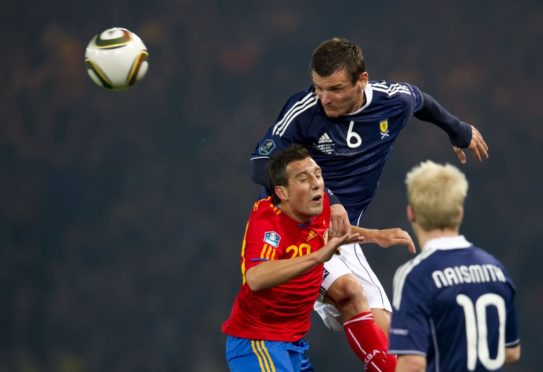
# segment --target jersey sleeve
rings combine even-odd
[[[424,102],[423,95],[420,89],[414,85],[407,83],[403,83],[408,89],[411,94],[407,96],[410,97],[410,104],[411,104],[413,108],[413,112],[415,112],[419,111],[422,107]]]
[[[510,288],[511,293],[509,298],[507,298],[506,303],[506,318],[505,341],[505,347],[514,347],[520,343],[520,339],[517,327],[517,317],[515,300],[516,294],[516,287],[508,271],[503,264],[499,260],[496,264],[500,265],[507,278],[507,284]]]
[[[413,278],[410,272],[401,286],[396,285],[397,281],[396,279],[393,290],[395,297],[401,294],[399,307],[395,307],[392,317],[391,326],[389,332],[389,341],[390,339],[389,353],[401,355],[405,354],[414,355],[426,355],[426,351],[430,349],[431,335],[430,325],[427,320],[429,316],[428,300],[425,297],[421,298],[421,293],[428,293],[427,289],[421,287],[420,282]],[[402,293],[396,293],[399,289]]]
[[[261,211],[254,210],[250,217],[246,227],[246,231],[242,245],[242,268],[243,274],[252,267],[257,265],[262,262],[278,259],[277,250],[281,237],[275,230],[269,218],[263,218]],[[254,208],[263,208],[256,203]]]
[[[471,125],[461,120],[447,111],[438,101],[428,94],[420,91],[417,87],[411,86],[413,88],[417,90],[420,95],[422,102],[420,106],[415,111],[414,115],[417,119],[431,123],[437,126],[447,133],[452,144],[459,147],[464,148],[468,147],[471,141],[472,135]]]
[[[517,320],[516,309],[514,301],[511,301],[507,307],[506,323],[505,340],[505,347],[513,347],[519,344],[520,340],[517,328]]]

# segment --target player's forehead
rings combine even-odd
[[[315,160],[308,156],[307,158],[300,160],[293,161],[289,163],[286,169],[287,177],[292,178],[296,177],[305,173],[313,174],[316,171],[320,171],[320,168],[315,161]]]
[[[327,76],[321,76],[313,70],[312,73],[312,80],[314,84],[320,87],[324,88],[334,86],[344,85],[351,84],[351,78],[349,74],[345,68],[342,68]]]

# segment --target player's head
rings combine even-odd
[[[312,217],[322,213],[323,203],[324,184],[321,169],[310,156],[306,148],[299,145],[294,145],[281,151],[271,159],[269,170],[269,182],[272,192],[272,196],[274,204],[279,205],[282,210],[290,216],[301,221],[307,221]]]
[[[354,43],[344,38],[332,38],[321,43],[314,51],[311,60],[311,70],[315,72],[322,77],[328,77],[337,71],[345,69],[350,80],[350,82],[354,84],[365,70],[365,63],[362,51],[360,47]]]
[[[333,38],[322,43],[314,51],[310,62],[313,83],[315,87],[315,91],[328,117],[339,117],[358,110],[364,102],[364,92],[368,79],[363,54],[360,47],[347,39],[339,38]]]
[[[468,183],[464,174],[457,168],[449,164],[441,165],[428,160],[419,164],[407,173],[406,179],[408,203],[408,218],[426,231],[437,230],[458,230],[463,216],[463,207],[468,188]]]

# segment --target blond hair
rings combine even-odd
[[[419,225],[426,231],[437,229],[458,229],[460,225],[462,216],[462,210],[468,187],[468,183],[464,174],[457,168],[449,164],[441,165],[428,160],[419,164],[407,173],[405,181],[407,188],[408,203],[414,212],[417,224]]]

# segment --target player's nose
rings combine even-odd
[[[321,101],[322,104],[329,104],[331,101],[330,94],[327,92],[322,92],[319,97]]]

